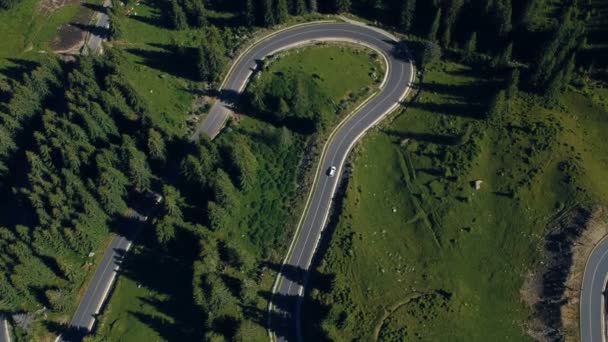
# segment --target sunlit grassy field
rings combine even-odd
[[[602,142],[602,132],[608,131],[607,112],[582,94],[570,92],[563,97],[561,105],[549,109],[536,105],[536,98],[526,96],[517,97],[508,113],[502,117],[485,120],[483,101],[492,85],[469,68],[452,62],[440,62],[426,74],[421,97],[390,124],[367,136],[360,144],[354,163],[354,170],[329,248],[319,268],[321,274],[336,275],[331,292],[313,291],[313,296],[327,308],[328,313],[322,321],[323,334],[331,340],[363,340],[400,341],[406,340],[463,341],[519,341],[531,339],[525,333],[525,323],[531,311],[522,301],[520,291],[525,275],[538,261],[543,235],[553,217],[576,204],[607,203],[608,183],[602,174],[608,166],[608,150]],[[576,164],[575,171],[565,171],[560,165],[566,161]],[[484,181],[476,191],[472,183],[477,180]],[[323,287],[314,278],[311,288]]]

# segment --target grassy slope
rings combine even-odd
[[[306,138],[291,134],[291,143],[277,151],[267,140],[277,133],[277,128],[256,119],[245,117],[217,138],[228,142],[237,135],[243,135],[249,142],[259,164],[258,182],[240,196],[240,208],[234,220],[234,228],[222,232],[218,239],[227,241],[245,255],[247,260],[280,259],[286,238],[285,224],[291,219],[292,212],[290,206],[298,197],[295,179],[306,145]],[[180,338],[180,329],[197,328],[202,322],[184,322],[191,300],[191,279],[188,279],[189,267],[177,266],[171,257],[145,247],[145,235],[131,256],[133,268],[139,268],[138,272],[120,278],[102,322],[99,334],[112,341],[152,341]],[[317,83],[337,102],[348,95],[373,83],[369,71],[373,62],[368,54],[339,47],[324,46],[300,50],[278,60],[259,80],[266,81],[278,71],[288,73],[297,68],[311,76],[315,73],[322,77]],[[251,284],[249,277],[237,270],[226,269],[226,277],[245,278],[256,307],[263,312],[267,304],[264,298],[256,295],[261,290],[267,291],[272,286],[273,276],[267,272],[262,275],[258,284]],[[253,340],[267,338],[265,329],[258,325],[252,325],[248,336]],[[347,80],[342,76],[347,73],[353,77]],[[350,65],[361,65],[363,68],[353,69]],[[320,69],[315,65],[324,65]]]
[[[177,135],[187,134],[186,117],[193,109],[191,105],[194,91],[200,87],[200,83],[188,78],[183,70],[189,62],[177,60],[171,51],[163,49],[174,37],[190,34],[186,31],[175,31],[165,28],[161,22],[159,10],[142,1],[135,9],[136,16],[128,17],[121,17],[124,35],[116,42],[112,42],[112,45],[120,50],[127,60],[122,69],[125,76],[131,83],[146,102],[158,125]]]
[[[320,293],[321,301],[332,308],[322,325],[334,340],[371,339],[375,328],[379,327],[380,336],[384,341],[408,339],[476,341],[499,340],[526,340],[523,324],[530,312],[520,299],[519,291],[525,274],[537,259],[541,236],[552,217],[562,209],[581,201],[607,203],[608,183],[601,174],[608,166],[608,150],[602,142],[602,133],[608,130],[607,113],[579,94],[569,93],[563,97],[563,107],[550,110],[536,106],[532,98],[519,98],[507,116],[487,122],[468,117],[484,111],[480,104],[488,89],[483,80],[466,67],[451,63],[443,63],[426,74],[427,87],[416,105],[404,112],[387,128],[366,138],[355,162],[355,170],[348,188],[344,208],[320,271],[336,275],[335,286],[329,294]],[[573,160],[578,166],[574,184],[564,183],[565,174],[557,167],[563,160]],[[449,137],[466,131],[468,125],[473,133],[469,142],[462,145],[448,145]],[[385,311],[395,304],[402,304],[382,325],[378,324]],[[478,179],[484,180],[481,190],[475,191],[469,182]],[[545,127],[529,131],[537,122],[542,122]],[[502,194],[514,189],[514,198]]]
[[[77,15],[80,7],[78,4],[74,4],[68,5],[48,15],[43,15],[39,10],[38,6],[39,0],[24,0],[9,10],[0,12],[0,32],[3,38],[2,45],[2,49],[0,49],[0,69],[15,65],[7,59],[11,58],[31,60],[36,60],[40,51],[47,50],[58,29],[61,24],[68,22]]]

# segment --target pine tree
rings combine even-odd
[[[435,16],[430,28],[429,32],[427,36],[427,39],[431,41],[436,41],[437,39],[437,34],[439,29],[442,11],[439,7],[436,12]]]
[[[203,27],[207,25],[206,11],[204,3],[202,0],[190,0],[189,13],[193,21],[195,26],[199,28]]]
[[[254,25],[255,23],[255,9],[253,0],[244,0],[244,18],[246,26],[250,27]]]
[[[442,44],[444,48],[447,48],[451,42],[451,34],[453,26],[456,21],[461,9],[463,5],[463,0],[450,0],[447,4],[445,12],[443,16],[443,25]]]
[[[505,115],[507,105],[506,94],[504,90],[499,90],[492,100],[487,116],[493,118],[500,118],[504,113]]]
[[[512,29],[512,5],[511,0],[496,0],[494,4],[494,9],[493,9],[495,20],[494,20],[496,27],[498,35],[502,37],[509,33]]]
[[[576,65],[576,54],[573,54],[570,58],[564,70],[564,72],[562,80],[563,86],[566,87],[570,84],[574,75],[574,73]]]
[[[347,12],[350,10],[351,4],[351,0],[334,0],[334,9],[336,13],[342,13]]]
[[[404,32],[408,32],[412,29],[413,25],[416,6],[416,0],[406,0],[402,2],[402,6],[400,20],[400,24]]]
[[[494,64],[499,66],[502,67],[507,67],[511,64],[512,58],[513,43],[511,41],[505,48],[501,53],[497,60]]]
[[[275,0],[275,22],[276,24],[280,24],[286,21],[288,17],[288,8],[286,0]]]
[[[292,13],[295,15],[303,15],[307,10],[305,0],[293,0],[293,8]]]
[[[308,0],[308,7],[310,12],[317,12],[318,9],[317,0]]]
[[[171,0],[170,19],[171,24],[174,29],[182,30],[188,28],[187,20],[186,16],[181,6],[177,0]]]
[[[477,49],[477,33],[473,32],[467,42],[465,46],[464,56],[464,60],[469,62],[472,61]]]
[[[512,98],[517,94],[518,90],[519,81],[520,77],[520,73],[519,69],[516,68],[511,71],[508,81],[507,86],[507,98]]]
[[[109,33],[110,37],[112,40],[116,40],[120,38],[122,36],[123,32],[122,23],[119,19],[118,16],[117,9],[113,8],[112,9],[108,9],[109,19],[109,25],[110,25],[109,29]]]
[[[430,64],[431,64],[437,60],[441,57],[441,49],[439,45],[432,41],[430,42],[425,42],[423,50],[421,56],[420,64],[423,69]]]
[[[197,55],[197,67],[200,79],[209,82],[217,81],[225,62],[225,50],[220,33],[215,27],[208,28],[206,37],[200,45]]]
[[[267,27],[272,26],[275,24],[275,20],[273,12],[273,1],[271,0],[262,0],[263,21],[263,25]]]
[[[166,151],[165,148],[165,144],[162,136],[159,132],[152,128],[148,132],[148,141],[147,143],[148,151],[151,157],[156,160],[165,160],[165,155]]]

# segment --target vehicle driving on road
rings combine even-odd
[[[335,166],[331,166],[328,170],[327,173],[329,177],[333,177],[335,176],[336,168]]]

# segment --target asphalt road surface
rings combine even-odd
[[[98,267],[70,323],[68,331],[58,338],[57,341],[73,342],[82,340],[82,338],[92,330],[96,317],[104,302],[116,276],[121,263],[131,244],[131,240],[124,236],[115,235],[107,249],[106,249]]]
[[[605,297],[604,293],[608,276],[608,239],[604,239],[595,247],[587,262],[584,274],[580,298],[580,336],[582,342],[599,342],[606,341],[605,334]]]
[[[413,78],[413,66],[392,36],[370,27],[348,23],[323,23],[294,28],[277,34],[263,41],[247,52],[237,62],[220,92],[220,100],[212,107],[208,116],[195,133],[195,138],[204,133],[212,138],[218,134],[238,99],[252,73],[264,58],[277,52],[306,42],[326,40],[347,41],[361,44],[376,49],[386,57],[388,64],[388,74],[380,93],[349,118],[335,133],[326,148],[309,203],[302,224],[295,237],[274,289],[270,307],[269,330],[272,339],[296,341],[300,337],[299,309],[309,268],[328,215],[345,160],[356,141],[370,128],[395,108],[404,98]],[[335,176],[330,178],[326,173],[334,165],[337,169]]]
[[[0,342],[10,342],[11,338],[8,323],[6,320],[1,317],[0,318]]]

